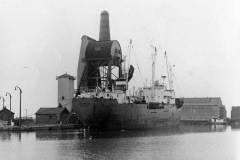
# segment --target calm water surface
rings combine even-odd
[[[85,137],[81,132],[76,130],[72,131],[66,131],[62,132],[56,131],[47,131],[24,133],[16,133],[0,132],[0,151],[1,159],[10,160],[67,160],[90,159],[95,159],[100,160],[111,159],[115,160],[120,159],[128,159],[132,160],[137,159],[142,159],[183,160],[240,160],[240,129],[233,129],[230,127],[217,126],[219,127],[201,126],[182,126],[177,129],[164,129],[152,131],[133,131],[91,133]]]

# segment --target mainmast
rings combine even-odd
[[[173,65],[169,65],[168,59],[166,51],[164,53],[166,62],[166,66],[168,81],[168,86],[170,90],[173,90],[173,79],[172,81],[173,75],[172,76],[173,72],[172,74],[172,68],[176,66],[175,65],[171,66]]]
[[[170,80],[169,67],[167,55],[165,50],[164,54],[166,63],[166,68],[168,81],[168,88],[171,89],[170,86]]]
[[[154,47],[154,51],[152,55],[152,86],[154,86],[155,76],[155,65],[157,52],[157,48],[155,47]]]
[[[127,68],[126,73],[127,71],[126,75],[127,73],[126,82],[126,90],[128,90],[128,80],[129,76],[130,62],[130,58],[132,46],[132,40],[130,39],[128,47],[128,57]]]
[[[155,76],[155,65],[157,53],[157,49],[156,46],[152,46],[151,44],[151,46],[154,50],[154,52],[152,54],[152,82],[151,89],[152,95],[151,96],[153,100],[155,96],[154,92],[154,88]]]

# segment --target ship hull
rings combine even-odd
[[[177,126],[180,121],[180,114],[181,110],[177,109],[175,105],[166,105],[161,109],[149,109],[147,104],[118,104],[116,100],[110,99],[85,98],[74,98],[73,101],[72,111],[78,115],[80,120],[84,127],[89,127],[94,129],[105,130],[125,130],[148,129],[152,129],[164,127],[170,127]]]

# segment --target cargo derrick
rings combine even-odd
[[[87,36],[82,36],[82,42],[81,46],[78,66],[77,87],[77,92],[76,96],[80,94],[81,92],[95,89],[108,90],[112,91],[113,87],[116,85],[116,81],[126,81],[122,72],[122,53],[120,45],[117,40],[110,40],[109,17],[108,13],[104,10],[101,14],[99,41],[97,41]],[[131,66],[130,74],[128,80],[132,78],[134,68]],[[113,74],[113,70],[117,70],[117,74],[115,71]]]
[[[112,76],[119,78],[122,77],[121,68],[121,64],[122,58],[121,49],[119,43],[116,41],[90,41],[86,49],[86,55],[84,60],[86,64],[85,73],[80,81],[84,82],[81,84],[80,82],[80,87],[84,87],[81,89],[94,89],[97,87],[108,89],[111,90],[112,85],[114,85],[114,80],[113,82]],[[119,71],[118,75],[116,75],[111,71],[116,67],[117,67]]]

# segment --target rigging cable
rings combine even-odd
[[[139,66],[138,63],[137,59],[135,55],[134,49],[133,49],[133,53],[135,62],[137,66],[137,68],[139,72],[141,80],[144,86],[144,82],[142,74]],[[133,48],[133,44],[132,47]]]

